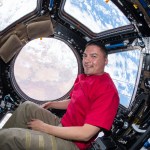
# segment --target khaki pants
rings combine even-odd
[[[60,123],[60,119],[49,111],[44,109],[33,103],[28,101],[27,101],[22,104],[17,109],[6,123],[3,128],[3,129],[0,130],[0,149],[5,150],[79,150],[73,142],[55,137],[55,136],[50,135],[43,132],[27,129],[27,125],[26,127],[27,122],[34,118],[35,119],[39,119],[45,122],[45,123],[57,126],[61,125]]]

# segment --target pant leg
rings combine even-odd
[[[0,147],[4,150],[79,150],[76,146],[75,144],[70,141],[64,140],[50,135],[45,133],[28,129],[16,128],[11,128],[7,129],[1,129],[0,132]]]
[[[37,119],[41,120],[46,123],[49,124],[54,125],[58,125],[60,122],[60,118],[59,118],[55,115],[53,114],[49,111],[43,108],[42,108],[38,105],[29,101],[27,101],[25,102],[18,107],[13,114],[6,123],[3,127],[4,128],[9,128],[13,127],[22,128],[27,128],[27,122],[28,122],[32,119]]]

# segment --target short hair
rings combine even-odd
[[[92,45],[94,45],[100,48],[100,52],[101,51],[105,54],[106,58],[108,55],[108,51],[105,46],[106,45],[104,45],[97,41],[94,41],[87,43],[85,47]]]

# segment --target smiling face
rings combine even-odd
[[[106,66],[108,62],[108,60],[106,54],[102,51],[100,47],[96,45],[88,45],[85,50],[83,54],[83,59],[82,64],[83,62],[84,73],[87,75],[100,75],[104,73],[105,64]]]

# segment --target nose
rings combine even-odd
[[[83,58],[83,62],[88,63],[92,60],[89,58],[91,57],[87,56]]]

